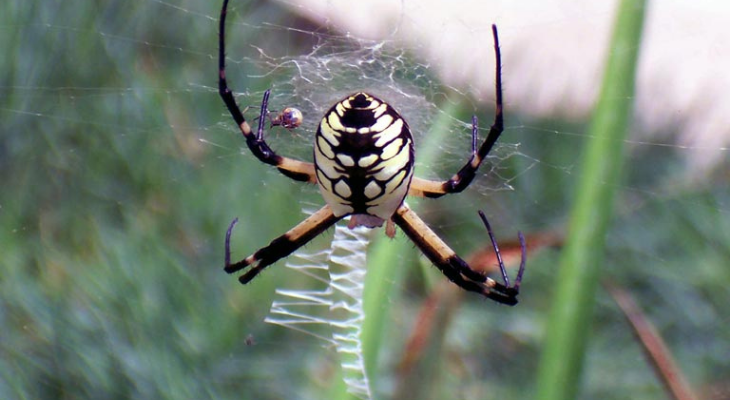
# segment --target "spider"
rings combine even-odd
[[[472,117],[472,148],[470,160],[449,180],[440,182],[414,178],[414,150],[412,137],[408,124],[395,109],[381,99],[364,92],[356,92],[334,104],[320,121],[314,141],[314,164],[277,155],[264,140],[264,123],[268,113],[269,89],[263,95],[257,131],[252,131],[227,84],[225,69],[225,24],[228,0],[224,0],[219,21],[219,93],[254,156],[262,162],[273,166],[289,178],[318,185],[326,205],[263,248],[233,264],[230,259],[230,235],[238,219],[234,219],[228,227],[225,240],[225,272],[234,273],[249,268],[238,279],[243,284],[248,283],[266,267],[291,254],[343,218],[350,216],[350,227],[361,225],[373,228],[387,222],[386,233],[392,237],[395,232],[394,224],[400,227],[430,261],[437,266],[446,277],[464,290],[477,293],[502,304],[515,305],[525,267],[526,249],[524,237],[518,232],[523,254],[515,282],[511,285],[489,222],[481,210],[479,215],[486,228],[496,255],[504,285],[474,270],[425,224],[404,202],[406,195],[434,198],[463,191],[473,180],[477,170],[503,131],[501,64],[497,27],[492,25],[496,63],[496,110],[494,121],[484,142],[477,148],[478,135],[477,116]],[[272,124],[291,128],[299,125],[301,116],[280,115],[272,120]]]

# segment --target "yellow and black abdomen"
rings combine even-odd
[[[414,156],[412,135],[406,122],[390,105],[371,95],[360,92],[352,95],[335,104],[325,115],[320,123],[315,137],[314,160],[318,185],[323,196],[337,217],[352,214],[365,214],[388,220],[405,199],[413,174]]]

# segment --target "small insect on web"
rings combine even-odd
[[[300,126],[303,120],[303,116],[301,111],[295,108],[287,107],[275,116],[270,118],[271,126],[281,126],[287,129],[292,129],[296,128]]]
[[[472,149],[469,161],[448,181],[432,181],[414,177],[415,154],[411,132],[407,122],[391,105],[369,93],[356,92],[335,103],[325,114],[318,126],[314,142],[314,164],[277,155],[264,139],[265,120],[268,115],[269,89],[263,95],[257,129],[254,133],[238,106],[226,80],[225,67],[225,24],[228,0],[224,0],[220,18],[219,55],[219,93],[242,134],[250,150],[261,162],[274,166],[284,175],[294,180],[317,184],[326,205],[284,234],[246,258],[234,263],[230,262],[230,237],[237,218],[232,221],[226,233],[225,248],[225,271],[231,273],[246,270],[239,278],[240,283],[247,284],[266,267],[289,255],[343,218],[351,216],[351,226],[376,227],[388,223],[387,233],[393,234],[392,223],[401,228],[431,262],[451,281],[465,290],[477,293],[503,304],[515,305],[525,267],[525,243],[523,235],[518,232],[522,250],[522,258],[515,282],[511,285],[488,221],[480,210],[480,215],[494,248],[504,283],[500,283],[474,270],[439,237],[404,202],[406,195],[434,198],[463,191],[473,180],[479,167],[503,131],[503,113],[500,52],[496,25],[492,26],[496,64],[496,97],[495,118],[483,143],[478,146],[478,122],[475,115],[472,120]],[[294,127],[290,121],[301,122],[301,115],[287,116],[282,113],[272,120],[276,124]]]

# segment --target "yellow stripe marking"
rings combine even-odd
[[[361,167],[365,168],[370,166],[377,161],[378,161],[379,157],[377,154],[372,154],[367,156],[366,156],[359,159],[358,164]]]
[[[335,113],[330,113],[327,117],[327,122],[332,129],[336,131],[341,131],[346,130],[344,126],[341,122],[340,117]]]
[[[392,124],[393,124],[393,117],[389,115],[384,115],[379,118],[376,121],[370,128],[371,132],[382,132]],[[402,120],[398,119],[401,121],[401,127],[402,125]],[[381,146],[376,144],[379,148]],[[378,136],[380,135],[375,135]]]
[[[334,150],[333,152],[332,148],[322,136],[321,136],[317,138],[317,150],[318,150],[325,156],[330,159],[334,159],[335,155]]]
[[[383,169],[373,175],[376,179],[382,182],[387,181],[406,166],[410,160],[410,156],[408,150],[408,146],[404,146],[400,152],[395,156],[387,161],[382,163]]]
[[[397,154],[403,143],[403,139],[399,138],[394,140],[389,144],[382,149],[381,157],[383,160],[387,160],[391,158]]]
[[[341,180],[335,184],[334,188],[335,194],[339,195],[341,198],[345,199],[349,198],[352,194],[350,187],[343,181]]]
[[[314,152],[315,157],[315,161],[317,165],[319,170],[329,179],[334,180],[342,176],[342,173],[336,169],[336,165],[334,161],[327,159],[319,150]]]
[[[389,219],[397,208],[403,203],[403,200],[407,193],[408,188],[408,184],[412,178],[412,174],[413,170],[411,169],[410,173],[406,174],[404,170],[399,173],[386,185],[386,192],[380,196],[369,202],[366,202],[368,213],[379,217],[385,220]]]
[[[406,175],[406,171],[402,170],[396,175],[388,182],[387,182],[385,186],[385,190],[386,194],[389,194],[393,192],[399,185],[403,183],[403,179],[404,179]]]
[[[320,124],[320,132],[323,137],[333,146],[337,146],[340,144],[339,139],[339,134],[332,129],[330,124],[328,123],[327,119],[323,119]],[[339,120],[333,112],[331,115],[335,115],[339,123]]]
[[[366,186],[364,189],[364,193],[367,198],[372,199],[380,195],[383,191],[380,186],[374,181],[370,181]]]
[[[375,143],[375,147],[381,147],[395,138],[402,133],[403,125],[403,119],[398,119],[379,134],[375,134],[373,137],[377,139]],[[382,116],[376,125],[383,119],[390,116]]]
[[[354,159],[350,156],[345,154],[337,154],[337,158],[343,166],[347,167],[351,167],[355,165]]]
[[[382,104],[373,110],[374,114],[374,116],[376,119],[380,117],[387,109],[387,104],[384,103]]]
[[[317,170],[316,172],[319,185],[321,186],[323,190],[330,192],[332,191],[332,187],[330,179],[325,176],[324,175],[320,170]]]

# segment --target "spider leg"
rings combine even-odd
[[[392,218],[393,220],[419,248],[428,259],[438,267],[447,278],[463,289],[481,294],[486,297],[503,304],[514,305],[518,302],[517,297],[524,267],[524,240],[520,234],[523,247],[523,258],[517,280],[514,286],[504,285],[475,271],[433,232],[418,215],[405,205],[401,205]],[[494,246],[495,242],[491,233],[491,228],[487,228]],[[504,272],[504,265],[500,261],[500,267]],[[499,260],[502,259],[495,245]],[[502,276],[507,276],[505,271]]]
[[[499,268],[503,278],[505,287],[516,290],[514,291],[519,293],[519,289],[524,272],[526,256],[526,245],[524,237],[521,232],[518,231],[518,237],[520,242],[521,252],[521,260],[519,269],[515,281],[514,286],[510,285],[509,278],[496,240],[490,225],[484,213],[480,209],[478,213],[486,228],[497,259]]]
[[[266,267],[289,255],[334,224],[343,217],[335,217],[330,207],[327,205],[322,208],[288,231],[283,235],[275,239],[268,245],[242,260],[232,264],[230,262],[230,238],[233,228],[237,222],[237,218],[232,221],[226,233],[225,248],[225,266],[224,270],[228,273],[234,273],[252,265],[251,269],[239,277],[239,281],[243,284],[247,283]]]
[[[478,135],[478,121],[476,116],[472,116],[472,153],[469,161],[450,179],[446,181],[434,181],[417,178],[413,178],[408,195],[423,197],[436,198],[448,194],[461,192],[471,183],[475,176],[477,171],[484,159],[491,150],[503,131],[504,127],[503,118],[503,104],[501,70],[501,56],[496,25],[492,25],[496,65],[495,82],[496,97],[495,116],[487,137],[483,143],[477,149]]]
[[[520,287],[522,279],[525,269],[527,248],[525,239],[522,232],[518,231],[518,236],[521,248],[521,259],[520,266],[518,270],[518,273],[515,280],[515,284],[512,286],[515,290],[519,292]]]
[[[268,110],[269,89],[264,93],[257,133],[255,135],[236,102],[232,90],[228,87],[225,70],[225,22],[227,11],[228,0],[224,0],[220,16],[219,35],[219,93],[231,115],[242,133],[251,152],[262,162],[277,167],[281,173],[294,180],[316,183],[316,179],[313,164],[277,155],[265,141],[263,133],[263,122]]]

